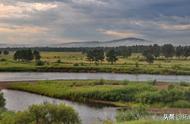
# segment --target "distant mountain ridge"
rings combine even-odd
[[[112,47],[125,46],[142,45],[150,45],[154,43],[151,41],[146,40],[144,39],[136,38],[130,37],[132,38],[126,38],[118,39],[107,41],[97,41],[75,42],[68,43],[56,44],[43,44],[39,45],[35,44],[0,44],[0,48],[6,48],[8,47],[13,48],[18,47],[16,48],[23,47],[27,47],[25,48],[30,47],[67,47],[65,48],[74,47]]]
[[[146,39],[135,38],[131,37],[133,38],[126,38],[113,40],[107,41],[93,41],[79,42],[65,43],[57,45],[60,47],[110,47],[125,46],[140,45],[149,45],[154,43],[152,41],[144,40]]]

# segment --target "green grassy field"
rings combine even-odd
[[[66,80],[64,81],[40,81],[36,83],[21,83],[13,84],[9,86],[10,89],[26,91],[43,95],[62,99],[66,99],[85,103],[88,102],[99,102],[108,104],[116,106],[128,106],[132,105],[141,104],[147,105],[153,107],[173,107],[186,108],[190,108],[190,101],[189,97],[190,91],[190,85],[184,83],[180,84],[171,85],[173,84],[168,84],[164,86],[159,84],[155,84],[155,82],[140,82],[118,81],[96,80]]]
[[[131,57],[127,58],[122,58],[120,57],[116,64],[112,65],[108,62],[104,61],[100,64],[97,65],[86,60],[86,56],[84,54],[77,52],[43,52],[41,53],[42,59],[42,61],[45,61],[45,65],[41,66],[37,66],[34,61],[30,62],[18,62],[13,60],[13,53],[12,51],[9,55],[5,56],[6,55],[1,55],[0,60],[0,71],[28,71],[49,72],[105,72],[124,73],[139,74],[143,73],[148,74],[169,74],[186,75],[190,75],[190,60],[188,59],[180,59],[174,58],[169,60],[165,60],[165,59],[161,57],[156,60],[155,60],[154,64],[148,64],[142,56],[143,55],[137,54],[133,54]],[[60,62],[57,61],[60,60]]]

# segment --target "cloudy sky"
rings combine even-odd
[[[168,42],[178,44],[190,44],[190,0],[0,0],[0,43],[13,44],[49,44],[84,41],[104,41],[112,39],[116,39],[130,37],[144,38],[145,39],[154,41],[156,43],[164,43]]]

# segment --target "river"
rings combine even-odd
[[[142,74],[125,74],[107,73],[58,73],[52,72],[54,73],[48,72],[50,73],[34,72],[2,72],[4,73],[0,73],[0,81],[26,81],[31,80],[29,81],[38,80],[59,80],[78,79],[97,79],[116,80],[120,80],[139,81],[147,81],[154,80],[166,82],[190,82],[190,76],[184,75],[160,75]]]

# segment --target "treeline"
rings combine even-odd
[[[106,59],[107,61],[112,63],[112,64],[117,61],[119,56],[121,57],[121,56],[126,58],[130,56],[131,56],[131,54],[135,52],[142,53],[142,54],[145,58],[148,63],[153,63],[155,58],[162,56],[166,57],[164,58],[174,57],[172,56],[183,57],[189,57],[190,55],[190,46],[182,47],[183,46],[174,47],[174,46],[170,44],[166,44],[162,46],[156,45],[157,44],[153,45],[141,47],[135,46],[137,47],[125,47],[107,48],[92,48],[84,52],[86,55],[88,60],[92,62],[93,61],[96,63],[104,61]],[[134,49],[135,48],[137,49]]]
[[[2,55],[8,55],[9,53],[9,51],[7,50],[2,50],[4,51],[0,51],[0,55],[4,54]]]
[[[14,60],[19,61],[32,61],[34,59],[37,61],[41,59],[40,52],[36,50],[32,51],[31,49],[26,49],[24,50],[17,50],[14,55]]]
[[[171,44],[166,44],[161,46],[156,44],[147,46],[143,45],[128,46],[112,47],[97,47],[100,49],[104,49],[102,50],[107,51],[111,49],[114,49],[119,55],[124,56],[130,56],[130,53],[143,53],[146,51],[148,51],[154,54],[154,56],[158,57],[158,56],[162,55],[167,57],[178,56],[178,57],[182,56],[186,57],[190,56],[190,46],[174,46]],[[52,52],[81,52],[85,53],[90,50],[95,48],[87,47],[77,47],[73,48],[55,47],[32,47],[29,49],[33,50],[41,51]],[[11,51],[24,50],[29,48],[22,47],[24,48],[0,48],[0,51]]]
[[[105,59],[112,64],[118,60],[118,54],[114,49],[110,49],[110,50],[106,52],[106,55],[104,49],[100,48],[96,48],[86,51],[87,60],[91,62],[95,62],[95,64],[98,64],[99,62],[103,62]]]

